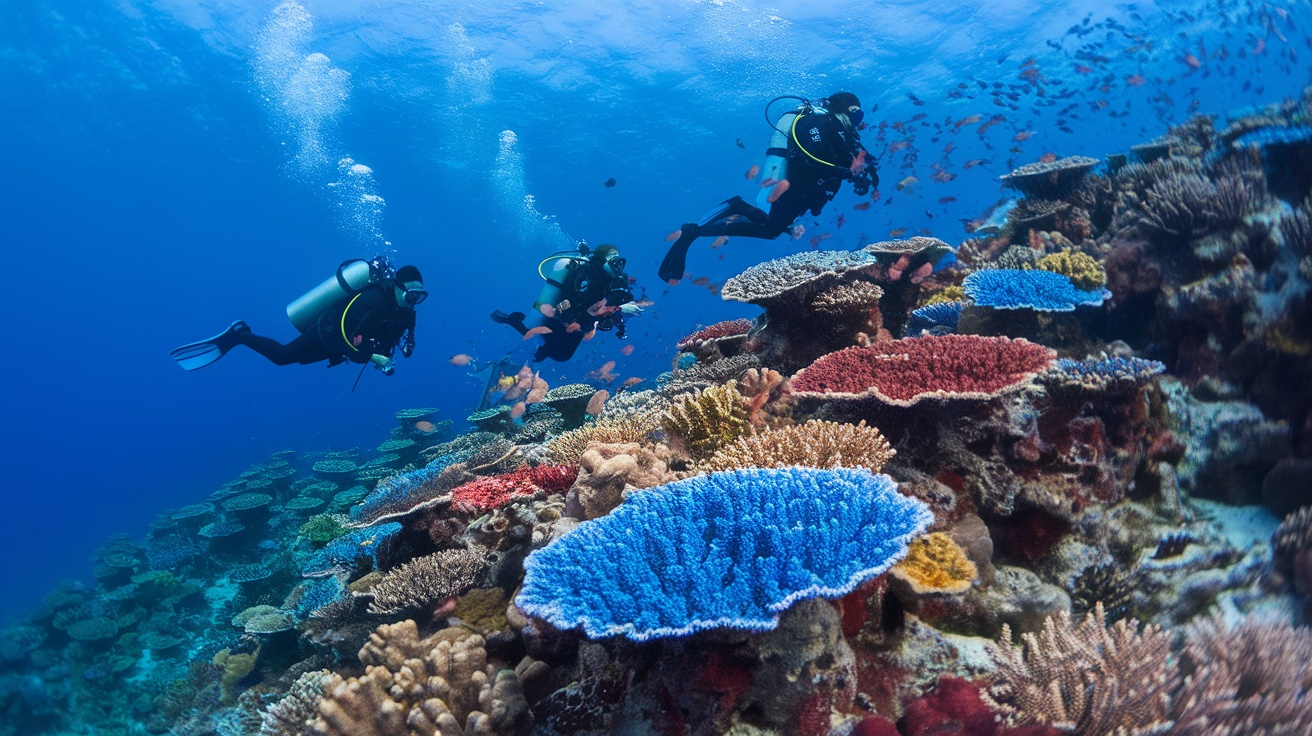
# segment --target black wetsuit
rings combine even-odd
[[[248,332],[242,332],[238,337],[239,344],[245,345],[277,365],[311,364],[327,360],[330,367],[347,361],[361,364],[369,362],[374,353],[391,357],[397,346],[403,342],[402,353],[408,357],[414,345],[415,309],[399,307],[393,292],[393,286],[389,284],[369,285],[355,297],[328,310],[298,337],[286,344]]]
[[[623,314],[615,312],[598,317],[589,314],[588,309],[605,298],[608,306],[616,307],[634,300],[628,289],[628,279],[622,275],[613,276],[605,270],[604,260],[593,258],[580,265],[581,272],[572,273],[566,284],[561,285],[564,300],[569,300],[569,309],[558,312],[555,317],[542,317],[541,325],[549,328],[552,332],[541,335],[543,342],[536,350],[533,360],[539,362],[548,358],[562,362],[570,360],[586,335],[595,329],[608,330],[614,328],[619,338],[624,336]],[[517,312],[507,315],[498,312],[494,314],[494,320],[511,326],[522,335],[528,331],[524,314]],[[579,328],[570,333],[570,324],[578,324]]]
[[[849,168],[863,149],[857,134],[830,115],[807,115],[798,124],[815,128],[822,143],[809,145],[808,149],[819,158],[832,164],[819,163],[790,143],[789,149],[769,149],[766,154],[786,157],[788,187],[772,204],[767,212],[735,196],[726,201],[701,223],[685,225],[680,236],[670,248],[660,268],[660,276],[663,281],[681,280],[685,267],[687,249],[697,237],[736,236],[773,239],[788,231],[797,218],[809,210],[812,216],[819,216],[824,207],[837,195],[844,180],[852,180],[859,194],[864,195],[869,188],[878,186],[878,178],[873,159],[866,153],[866,170],[855,174]]]

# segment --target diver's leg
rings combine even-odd
[[[543,335],[543,343],[535,354],[535,360],[539,361],[546,357],[561,362],[565,362],[572,358],[583,339],[584,333],[581,331],[571,333],[555,332]]]
[[[505,313],[497,310],[492,313],[491,318],[493,321],[499,324],[509,325],[522,335],[526,333],[528,329],[524,322],[526,315],[521,312]]]
[[[325,360],[330,356],[321,341],[308,334],[304,333],[285,345],[273,339],[248,332],[239,334],[239,343],[246,346],[264,357],[276,365],[283,366],[295,363],[308,364]]]

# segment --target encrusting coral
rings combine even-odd
[[[890,569],[890,575],[907,584],[915,595],[936,594],[953,594],[965,592],[978,579],[978,570],[962,548],[946,533],[935,532],[910,542],[907,557]]]
[[[864,420],[856,425],[819,420],[809,420],[804,423],[744,436],[721,448],[697,467],[704,471],[720,471],[754,467],[773,468],[800,466],[823,468],[844,467],[863,467],[877,473],[896,453],[877,428],[866,426]]]
[[[1106,282],[1106,273],[1101,263],[1091,256],[1080,251],[1069,249],[1043,256],[1035,262],[1034,267],[1043,270],[1051,271],[1066,276],[1076,288],[1087,291],[1102,288]]]
[[[695,459],[707,458],[722,446],[750,431],[747,405],[737,388],[736,380],[725,384],[712,386],[682,397],[669,407],[661,423],[669,433],[678,438],[689,455]]]
[[[483,637],[456,629],[447,629],[420,641],[415,623],[409,620],[379,627],[358,654],[366,669],[363,676],[347,678],[335,674],[324,690],[317,717],[312,724],[313,732],[325,736],[395,736],[402,733],[414,736],[471,736],[475,734],[517,734],[530,716],[516,669],[500,667],[489,660]]]

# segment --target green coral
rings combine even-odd
[[[918,306],[925,306],[942,303],[953,302],[968,302],[969,300],[962,286],[949,286],[931,294],[926,298],[922,299]]]
[[[319,514],[309,518],[298,530],[299,536],[316,545],[323,545],[343,535],[346,531],[335,515],[331,514]]]
[[[508,599],[504,591],[499,588],[477,588],[471,590],[458,599],[453,615],[462,621],[464,628],[475,633],[484,634],[488,632],[506,630],[509,626],[506,615]]]
[[[1033,267],[1067,276],[1075,287],[1084,290],[1102,289],[1106,282],[1106,274],[1102,262],[1085,253],[1077,250],[1069,249],[1043,256],[1035,262]]]
[[[217,653],[212,660],[213,664],[221,668],[222,672],[220,683],[223,702],[230,703],[235,700],[237,683],[252,672],[255,667],[258,651],[254,653],[234,653],[225,648]]]
[[[726,384],[710,386],[695,393],[685,395],[676,400],[663,417],[662,423],[667,432],[679,438],[688,454],[696,460],[705,460],[723,446],[748,433],[750,427],[746,402],[737,389],[737,381],[731,381]]]

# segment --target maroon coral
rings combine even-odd
[[[751,328],[754,323],[750,320],[741,318],[733,320],[718,322],[703,328],[681,339],[676,346],[679,350],[685,350],[707,340],[714,340],[745,335]]]
[[[452,493],[452,507],[462,512],[475,512],[488,511],[502,506],[521,496],[530,496],[541,490],[550,493],[562,493],[574,483],[578,472],[576,467],[560,465],[544,465],[517,470],[511,473],[481,478],[459,486]]]
[[[995,712],[986,705],[980,696],[979,686],[966,680],[952,676],[945,676],[938,680],[931,692],[909,704],[901,723],[901,732],[907,736],[1057,736],[1058,730],[1045,725],[1007,726],[999,721]]]
[[[896,406],[910,406],[924,399],[988,399],[1020,386],[1055,362],[1056,351],[1026,340],[972,335],[945,335],[908,338],[862,347],[847,348],[824,356],[794,376],[791,383],[794,396],[832,400],[873,398]]]

